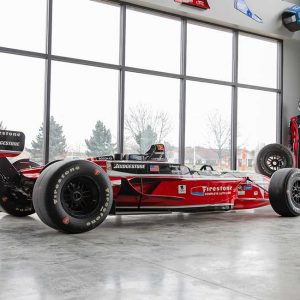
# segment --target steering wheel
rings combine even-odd
[[[205,171],[209,169],[212,171],[214,171],[213,167],[210,165],[203,165],[200,169],[200,171]]]

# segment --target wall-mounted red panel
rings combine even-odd
[[[207,1],[208,0],[175,0],[175,2],[176,2],[189,5],[196,7],[199,7],[203,9],[209,9],[210,7]]]

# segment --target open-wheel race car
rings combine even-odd
[[[228,172],[216,172],[209,166],[203,166],[200,171],[191,170],[184,165],[168,162],[166,158],[164,144],[153,145],[146,154],[135,154],[94,157],[83,160],[66,160],[54,161],[44,166],[34,163],[27,159],[17,159],[17,155],[23,151],[25,140],[24,134],[16,131],[0,130],[0,204],[3,212],[20,217],[36,213],[43,222],[54,229],[69,233],[79,233],[88,231],[100,225],[106,218],[108,214],[138,214],[184,212],[221,211],[256,208],[271,204],[274,210],[282,216],[298,216],[300,212],[300,172],[296,169],[282,169],[274,173],[271,180],[267,177],[256,173]]]

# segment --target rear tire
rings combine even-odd
[[[33,204],[40,219],[47,225],[55,229],[70,233],[82,233],[93,229],[102,223],[106,218],[112,206],[112,188],[108,177],[101,167],[91,162],[84,160],[73,160],[71,161],[60,161],[51,165],[42,172],[35,184],[33,191]]]
[[[273,175],[270,182],[269,189],[269,195],[270,203],[275,212],[282,216],[287,217],[294,217],[300,215],[300,170],[292,168],[287,168],[276,171]]]
[[[255,162],[255,170],[256,172],[266,176],[271,177],[274,172],[280,169],[286,168],[290,168],[294,167],[294,161],[293,156],[291,152],[288,148],[283,145],[274,143],[267,145],[261,149],[257,155]]]
[[[1,190],[0,195],[0,210],[16,217],[24,217],[35,213],[35,211],[33,207],[32,201],[29,201],[26,196],[21,194],[17,193],[12,194],[12,193],[8,191],[4,191],[1,187],[0,189]]]

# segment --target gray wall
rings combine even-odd
[[[295,115],[300,114],[297,109],[298,101],[300,101],[300,42],[293,40],[284,40],[283,66],[283,118],[282,123],[283,139],[283,143],[286,144],[288,143],[288,125],[290,117]]]
[[[291,33],[282,25],[281,14],[283,10],[299,2],[298,0],[291,0],[287,1],[277,0],[247,0],[248,4],[253,11],[264,20],[263,24],[258,23],[247,17],[233,8],[234,0],[208,0],[211,10],[203,10],[176,3],[172,0],[126,0],[126,2],[132,3],[189,17],[221,25],[248,31],[255,33],[277,38],[282,39],[283,43],[284,66],[283,69],[283,117],[282,121],[283,143],[286,144],[288,140],[288,121],[292,115],[298,114],[297,108],[297,104],[300,99],[300,31],[296,33]]]
[[[286,37],[300,40],[300,32],[296,33],[291,33],[282,25],[281,14],[285,8],[291,7],[294,4],[279,0],[246,0],[248,4],[253,11],[264,20],[263,24],[258,23],[238,11],[234,9],[234,0],[208,0],[211,8],[210,10],[204,10],[177,3],[172,0],[126,0],[126,2],[142,5],[148,7],[166,11],[197,19],[222,25],[262,34],[278,38],[286,38]]]

